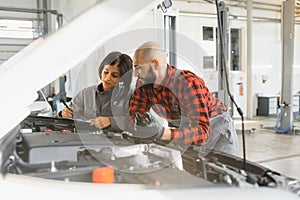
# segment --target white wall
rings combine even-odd
[[[281,53],[281,28],[279,23],[261,22],[257,22],[253,24],[253,32],[252,69],[252,89],[253,113],[256,113],[257,104],[257,100],[256,95],[257,93],[269,96],[279,95],[281,88],[281,60],[282,62]],[[266,77],[268,79],[264,84],[261,78]]]
[[[216,66],[212,69],[204,69],[203,66],[203,59],[202,61],[203,56],[214,56],[214,64],[216,57],[215,51],[216,53],[215,27],[217,27],[217,23],[215,19],[201,18],[182,15],[178,15],[178,32],[186,36],[201,48],[203,49],[203,53],[197,54],[197,51],[194,51],[194,49],[190,49],[190,52],[186,52],[189,54],[194,54],[193,56],[196,58],[200,58],[197,62],[190,59],[187,59],[187,57],[185,54],[185,58],[186,59],[182,58],[178,60],[178,68],[187,69],[191,70],[197,74],[201,77],[203,77],[211,91],[216,92],[218,89],[218,85],[219,75],[216,71]],[[202,27],[205,26],[214,27],[214,41],[203,41],[203,36]]]

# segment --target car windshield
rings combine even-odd
[[[43,92],[39,91],[37,93],[38,95],[37,99],[34,101],[45,101],[45,96],[41,93]]]

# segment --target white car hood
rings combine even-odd
[[[274,189],[266,187],[254,188],[215,187],[211,188],[187,188],[183,187],[179,188],[153,188],[138,184],[95,184],[71,182],[67,184],[65,182],[52,180],[44,180],[42,183],[40,179],[34,178],[28,178],[24,177],[20,180],[19,175],[16,178],[15,175],[8,175],[5,180],[0,178],[1,195],[5,196],[9,195],[13,200],[20,197],[17,195],[11,195],[15,187],[18,186],[18,193],[33,200],[36,199],[40,199],[42,194],[44,199],[55,199],[72,198],[73,200],[92,199],[125,199],[138,200],[142,199],[177,200],[182,200],[190,197],[213,200],[254,200],[252,199],[261,200],[265,200],[269,199],[276,200],[295,200],[299,199],[297,196],[289,192],[282,190]]]
[[[121,33],[147,13],[157,6],[161,1],[145,0],[141,1],[131,0],[122,1],[116,0],[110,0],[108,1],[102,1],[92,8],[53,34],[44,38],[38,39],[0,66],[0,80],[1,102],[0,106],[1,114],[0,119],[1,123],[0,130],[0,138],[2,137],[30,114],[29,106],[35,99],[37,91],[53,81],[62,74],[66,72],[88,56],[105,42],[116,35]]]

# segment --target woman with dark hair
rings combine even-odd
[[[99,76],[102,83],[82,89],[72,100],[70,108],[65,107],[61,112],[61,116],[65,118],[69,118],[89,120],[91,121],[91,125],[95,125],[96,127],[101,129],[108,128],[113,131],[116,130],[121,130],[117,125],[113,115],[111,106],[113,89],[118,85],[118,87],[122,86],[123,90],[129,91],[130,87],[130,83],[132,76],[132,59],[128,55],[117,52],[110,52],[104,59],[101,63],[98,70]],[[121,77],[126,74],[126,78],[122,78],[122,82],[120,83]],[[126,94],[128,92],[122,91],[122,94]]]

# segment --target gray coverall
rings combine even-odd
[[[71,105],[73,108],[73,118],[76,119],[80,119],[87,120],[95,118],[99,116],[108,117],[110,117],[111,125],[110,130],[114,131],[118,131],[120,130],[112,116],[111,101],[112,91],[114,90],[105,91],[101,91],[98,89],[102,87],[102,86],[101,82],[100,85],[95,85],[82,89],[72,100]]]

